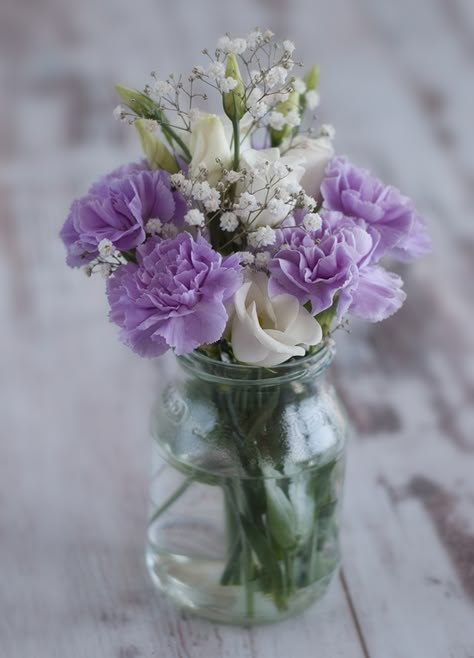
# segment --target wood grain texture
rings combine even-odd
[[[243,0],[234,6],[216,2],[183,3],[70,0],[8,0],[0,6],[0,428],[0,658],[140,658],[284,657],[292,653],[329,658],[474,658],[474,334],[472,330],[474,295],[474,156],[474,6],[470,0],[335,0],[331,2]],[[107,321],[102,281],[66,269],[58,232],[72,198],[83,193],[96,176],[140,154],[133,133],[110,119],[116,101],[111,84],[142,85],[150,71],[186,70],[196,61],[199,51],[227,29],[242,33],[260,23],[297,42],[299,57],[309,63],[317,59],[323,68],[321,118],[337,125],[337,148],[405,190],[428,218],[435,248],[433,256],[409,268],[401,267],[409,299],[400,313],[382,325],[352,325],[352,336],[338,335],[339,353],[332,373],[354,424],[346,491],[343,570],[326,599],[300,617],[274,627],[249,630],[214,625],[175,611],[149,585],[143,562],[147,480],[148,413],[158,375],[155,365],[136,358],[117,342],[114,328]]]

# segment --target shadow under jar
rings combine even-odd
[[[152,414],[153,452],[146,562],[153,582],[179,605],[201,616],[222,622],[246,625],[277,621],[301,611],[323,595],[340,561],[339,525],[347,426],[340,404],[324,374],[334,355],[332,346],[325,345],[314,354],[270,368],[229,364],[195,353],[177,358],[170,368],[162,367],[161,390]]]

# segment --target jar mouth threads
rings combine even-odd
[[[332,361],[335,355],[335,346],[333,341],[328,340],[321,344],[317,351],[303,357],[295,358],[281,364],[270,367],[231,363],[216,360],[198,351],[177,357],[178,362],[184,368],[200,378],[210,381],[223,383],[227,381],[233,385],[241,384],[262,386],[262,383],[276,384],[309,377],[317,377],[325,371]]]

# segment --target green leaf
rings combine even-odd
[[[151,169],[164,169],[170,173],[175,173],[179,171],[179,168],[174,157],[162,142],[159,137],[147,130],[143,119],[139,119],[135,121],[135,126],[137,130],[143,150],[145,154]]]
[[[273,478],[267,478],[265,481],[265,488],[267,503],[267,510],[266,514],[268,527],[274,540],[282,549],[287,550],[295,546],[297,539],[297,520],[294,508],[282,489],[278,486],[277,481]]]

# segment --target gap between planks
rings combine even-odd
[[[353,623],[365,658],[371,658],[369,653],[368,648],[362,629],[347,582],[342,565],[339,572],[339,577],[348,606]]]

